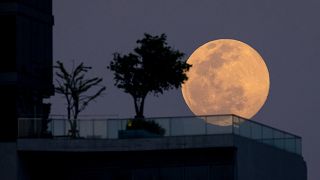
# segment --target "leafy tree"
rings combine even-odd
[[[114,53],[113,59],[108,67],[114,74],[115,86],[124,90],[124,92],[128,93],[133,97],[135,110],[136,114],[136,118],[144,118],[144,105],[146,96],[150,93],[156,95],[163,94],[163,92],[170,89],[179,88],[183,82],[187,80],[186,72],[188,71],[191,66],[184,61],[182,61],[183,53],[177,50],[175,50],[167,44],[166,40],[167,38],[165,34],[161,34],[160,36],[153,36],[145,33],[143,39],[137,41],[138,47],[134,48],[134,52],[123,55],[118,53]]]
[[[86,78],[85,76],[87,72],[92,68],[87,66],[82,63],[78,65],[69,72],[65,67],[63,63],[57,60],[57,66],[54,67],[58,69],[58,72],[56,74],[58,78],[56,79],[57,85],[55,88],[55,92],[62,94],[65,98],[67,102],[67,115],[68,121],[70,125],[70,132],[72,137],[78,137],[77,125],[77,121],[79,113],[83,111],[88,105],[92,101],[102,94],[103,91],[105,91],[106,87],[100,85],[102,78],[95,77],[91,78]],[[100,86],[99,87],[96,92],[90,95],[87,94],[88,90],[89,90],[96,86]]]

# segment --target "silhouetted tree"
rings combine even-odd
[[[102,78],[95,77],[93,78],[86,78],[85,76],[88,71],[92,67],[85,66],[82,62],[78,65],[69,72],[67,70],[64,66],[62,62],[57,61],[57,66],[54,67],[58,69],[56,73],[58,79],[56,79],[57,83],[57,87],[55,87],[55,91],[60,94],[64,96],[67,102],[67,116],[70,126],[70,132],[72,137],[78,137],[77,125],[77,121],[79,113],[83,111],[91,101],[95,100],[97,97],[101,95],[106,88],[105,86],[101,86]],[[91,95],[87,95],[86,92],[95,86],[99,86],[97,91]]]
[[[143,118],[145,98],[149,93],[153,93],[155,95],[161,94],[166,90],[180,87],[183,82],[187,80],[186,72],[188,71],[191,66],[184,61],[182,61],[183,53],[177,50],[175,50],[166,43],[166,34],[162,34],[159,36],[153,36],[145,33],[143,39],[137,41],[138,47],[135,48],[133,53],[130,53],[126,55],[121,55],[118,53],[114,53],[113,59],[108,67],[114,74],[115,86],[124,90],[124,92],[128,93],[133,97],[135,110],[136,114],[136,118]]]

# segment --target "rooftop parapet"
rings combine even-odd
[[[206,116],[192,116],[170,117],[164,117],[144,118],[148,121],[153,121],[160,125],[165,131],[163,136],[153,136],[147,133],[142,138],[157,138],[177,136],[217,135],[220,134],[232,134],[247,138],[290,152],[301,155],[302,148],[301,141],[301,137],[295,135],[266,125],[250,120],[234,115],[210,115]],[[36,118],[19,118],[19,125],[18,138],[61,138],[72,139],[70,136],[70,124],[68,120],[62,116],[60,117],[52,117],[48,119]],[[77,120],[77,129],[78,135],[77,139],[114,139],[127,138],[122,136],[120,132],[126,132],[127,126],[134,120],[129,118],[119,119],[111,119],[88,117],[84,117]]]

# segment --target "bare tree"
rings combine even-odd
[[[90,102],[94,100],[102,94],[102,92],[106,90],[106,86],[101,86],[102,78],[95,77],[91,78],[86,78],[85,76],[87,72],[92,68],[83,64],[85,63],[81,63],[74,68],[69,72],[65,67],[63,63],[57,60],[57,66],[54,67],[58,69],[58,72],[56,74],[58,78],[56,79],[57,85],[55,88],[55,92],[64,96],[67,102],[67,115],[68,121],[70,125],[70,131],[71,137],[75,137],[79,136],[77,128],[77,121],[79,113],[83,111],[87,107]],[[88,96],[87,91],[98,85],[98,88],[95,93]]]

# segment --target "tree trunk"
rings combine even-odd
[[[139,109],[138,106],[137,98],[134,96],[133,95],[134,104],[136,116],[137,117]]]
[[[73,122],[73,126],[71,130],[72,132],[72,137],[76,138],[76,137],[80,136],[78,135],[77,124],[77,120],[79,112],[79,103],[78,96],[76,97],[74,97],[74,111]]]
[[[135,118],[138,119],[143,119],[144,117],[144,104],[146,96],[142,96],[144,97],[133,97],[134,99],[134,103],[136,115]]]

